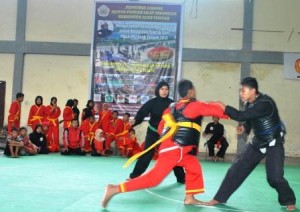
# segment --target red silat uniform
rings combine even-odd
[[[56,108],[51,105],[48,105],[46,108],[46,112],[47,116],[46,121],[47,121],[49,125],[49,129],[47,134],[48,148],[50,152],[57,152],[59,149],[59,123],[58,119],[61,113],[61,111],[59,107],[56,107]]]
[[[12,127],[16,127],[18,129],[20,128],[20,124],[21,110],[21,106],[19,102],[17,101],[13,101],[15,102],[12,102],[9,110],[8,123],[8,134],[11,134],[11,131]]]
[[[73,111],[73,109],[71,107],[67,106],[66,106],[63,111],[63,128],[66,129],[70,127],[71,126],[71,122],[74,118],[75,117]]]
[[[110,149],[111,145],[111,143],[115,140],[115,136],[118,134],[123,132],[124,128],[124,121],[122,120],[117,118],[116,120],[111,120],[109,126],[108,131],[109,132],[105,133],[105,147],[106,149]]]
[[[44,121],[46,117],[46,107],[43,105],[38,106],[36,105],[32,105],[29,113],[27,125],[32,127],[33,132],[34,131],[37,124],[42,124]]]
[[[136,136],[130,136],[130,134],[131,133],[127,132],[126,133],[119,137],[117,134],[116,139],[116,143],[121,156],[126,157],[130,157],[137,153],[141,151],[141,149],[138,144]]]
[[[109,110],[105,111],[103,110],[99,112],[99,119],[98,124],[99,128],[101,128],[102,129],[104,133],[108,133],[109,129],[110,122],[112,119],[112,112]]]
[[[192,145],[182,146],[174,141],[172,137],[176,134],[176,130],[174,134],[164,139],[159,148],[159,156],[153,168],[146,173],[138,177],[119,185],[119,192],[126,192],[153,187],[159,184],[172,170],[176,166],[183,166],[186,172],[186,194],[195,194],[204,192],[204,185],[202,171],[200,164],[196,156],[190,153],[198,146]],[[199,101],[192,101],[187,104],[188,100],[182,99],[175,106],[177,110],[185,104],[182,114],[186,117],[192,120],[200,118],[204,116],[216,116],[222,118],[229,118],[224,113],[223,109],[219,105],[212,103],[207,103]],[[162,132],[162,129],[165,123],[163,118],[159,126],[159,132]],[[167,108],[164,112],[164,114],[170,114],[170,108]],[[196,127],[194,122],[190,122],[191,129]],[[201,128],[198,123],[198,133]]]
[[[115,136],[115,139],[117,147],[121,155],[121,156],[125,156],[128,149],[128,147],[130,151],[132,151],[132,147],[129,145],[134,141],[130,138],[129,129],[131,128],[131,124],[128,122],[123,121],[123,127],[124,125],[123,131]]]
[[[86,152],[90,152],[91,150],[91,144],[95,136],[95,132],[98,128],[97,122],[91,123],[90,123],[89,119],[86,119],[86,120],[82,122],[81,128],[83,132],[85,140],[84,147]]]
[[[64,146],[65,148],[69,148],[73,149],[82,148],[84,145],[84,137],[81,129],[80,128],[80,127],[75,128],[72,126],[67,129],[64,130],[64,134],[63,139]]]

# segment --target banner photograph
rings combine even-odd
[[[174,98],[176,81],[180,73],[181,47],[181,23],[182,5],[166,3],[144,3],[100,1],[95,3],[95,12],[94,29],[92,47],[91,93],[92,98],[100,110],[103,104],[108,104],[111,110],[118,110],[120,116],[127,112],[134,116],[140,107],[151,98],[155,97],[155,87],[161,81],[166,81],[170,86],[170,98]]]

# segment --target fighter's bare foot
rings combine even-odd
[[[187,205],[202,205],[205,203],[201,201],[196,199],[193,195],[186,195],[185,199],[184,200],[184,204]]]
[[[296,206],[294,205],[287,205],[287,209],[286,207],[287,211],[292,211],[296,210]]]
[[[213,206],[219,204],[220,204],[220,202],[214,199],[210,200],[209,202],[205,202],[205,205],[208,206]]]
[[[110,199],[116,194],[119,193],[119,186],[117,185],[108,184],[106,187],[104,195],[101,201],[101,206],[104,208],[106,208]]]

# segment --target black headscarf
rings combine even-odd
[[[74,106],[74,102],[73,99],[68,99],[66,105],[65,106],[73,107]]]
[[[169,89],[169,84],[165,81],[160,81],[156,87],[155,90],[155,95],[156,97],[160,97],[159,94],[160,87],[161,89],[163,86],[167,86]],[[169,94],[168,95],[166,98],[168,98]]]
[[[40,154],[44,154],[48,153],[48,150],[46,137],[44,133],[42,131],[41,133],[37,132],[37,128],[39,128],[39,127],[43,129],[41,124],[37,124],[33,132],[29,134],[29,137],[30,141],[38,147],[40,148],[39,152]]]

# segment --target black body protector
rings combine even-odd
[[[267,147],[269,143],[273,141],[277,138],[282,137],[285,132],[285,130],[283,124],[280,119],[276,104],[275,103],[273,99],[266,95],[262,94],[260,94],[260,95],[257,99],[253,104],[246,104],[245,107],[246,110],[252,107],[256,105],[254,104],[259,104],[267,101],[269,103],[272,105],[272,113],[268,116],[256,119],[252,119],[248,121],[248,122],[253,130],[254,134],[256,138],[253,139],[253,145],[259,148]]]
[[[198,148],[200,136],[200,132],[193,128],[183,127],[179,127],[173,136],[173,140],[178,144],[181,146],[195,146],[196,151],[192,151],[191,154],[196,154]],[[171,112],[176,122],[188,122],[195,123],[201,126],[202,120],[203,117],[199,117],[195,119],[191,119],[186,117],[183,115],[183,111],[185,108],[191,101],[189,101],[183,105],[178,109],[175,108],[175,104],[171,104]]]

